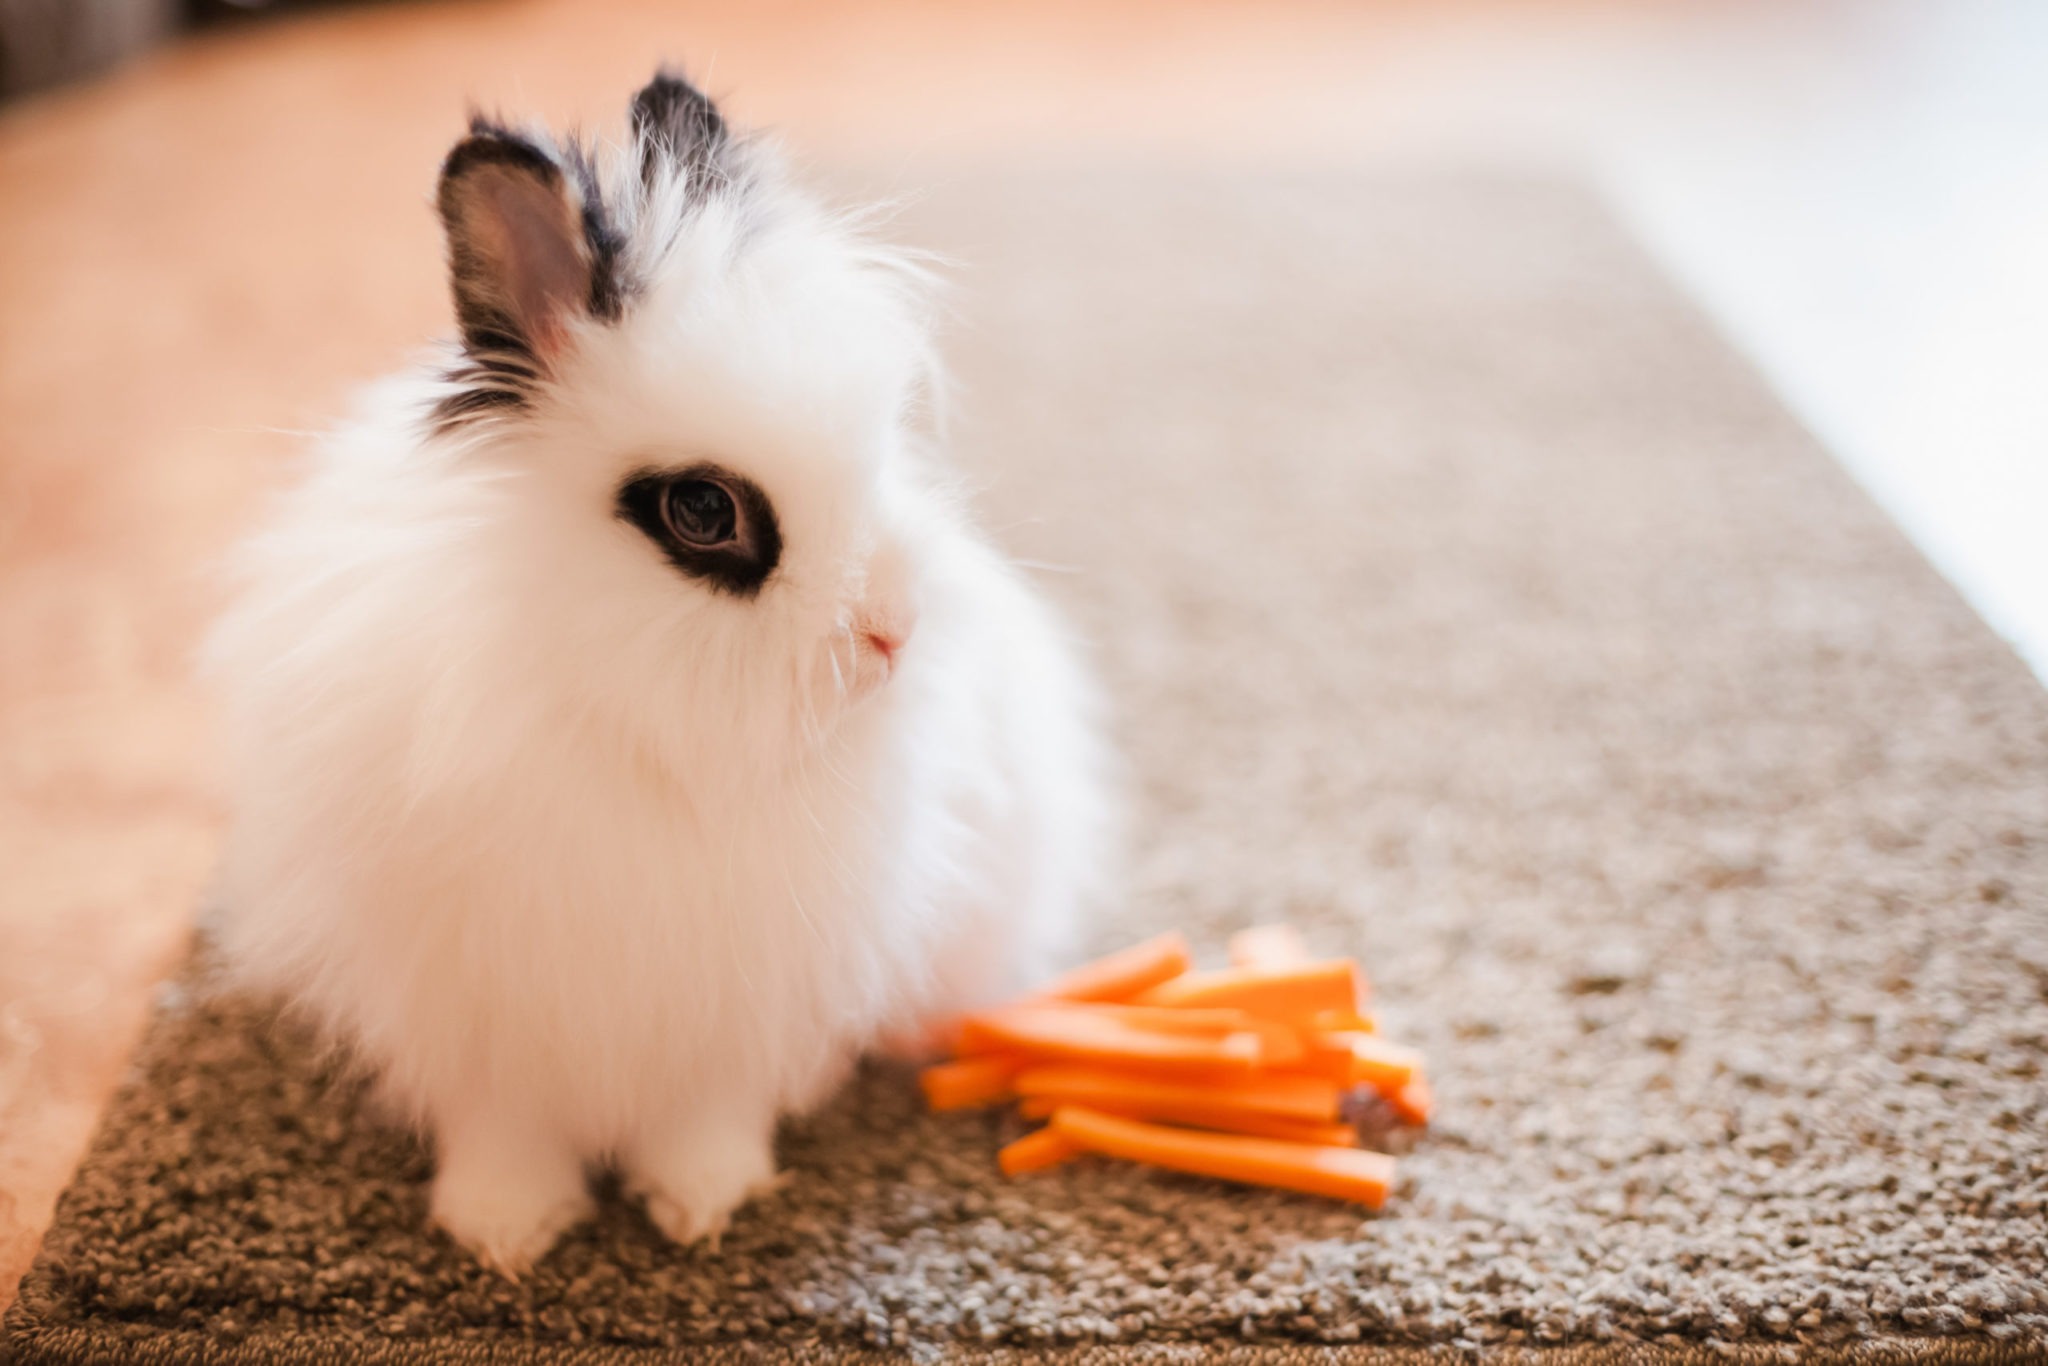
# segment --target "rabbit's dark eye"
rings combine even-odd
[[[643,470],[627,478],[617,494],[617,515],[637,527],[682,573],[739,596],[753,596],[777,566],[782,544],[773,508],[759,487],[743,477],[713,466],[699,465],[677,470]]]
[[[697,547],[718,546],[734,539],[739,528],[739,511],[730,494],[719,485],[703,478],[670,482],[664,493],[662,510],[665,527],[679,540]]]

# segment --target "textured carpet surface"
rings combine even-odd
[[[900,229],[963,260],[958,437],[992,528],[1034,563],[1092,636],[1117,702],[1135,813],[1128,910],[1101,943],[1179,924],[1213,949],[1235,924],[1286,915],[1322,948],[1366,957],[1389,1028],[1429,1050],[1442,1108],[1386,1213],[1090,1162],[1012,1184],[991,1167],[1010,1118],[921,1115],[907,1072],[877,1064],[824,1113],[785,1132],[789,1188],[738,1218],[720,1253],[674,1251],[616,1199],[517,1286],[484,1273],[423,1225],[428,1158],[246,1006],[185,993],[168,1000],[5,1326],[21,1361],[182,1359],[603,1360],[667,1348],[686,1360],[907,1349],[920,1356],[1070,1347],[1073,1359],[1393,1360],[1420,1344],[1562,1349],[1566,1359],[1622,1360],[1640,1344],[1751,1360],[1827,1347],[1877,1360],[2036,1360],[2048,1330],[2048,697],[1583,196],[1538,185],[1052,173],[946,183]]]

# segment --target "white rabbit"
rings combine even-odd
[[[604,156],[479,119],[446,160],[438,187],[462,338],[459,351],[374,389],[240,554],[237,595],[206,651],[222,697],[233,820],[212,927],[235,981],[288,998],[370,1066],[436,1144],[433,1218],[495,1267],[518,1272],[588,1209],[585,1164],[614,1164],[663,1230],[682,1242],[718,1234],[737,1205],[771,1183],[777,1116],[819,1103],[879,1035],[1018,989],[1052,966],[1102,875],[1109,810],[1088,682],[1047,605],[971,525],[915,435],[932,368],[918,273],[789,186],[761,145],[735,138],[701,92],[665,73],[634,97],[630,141]]]

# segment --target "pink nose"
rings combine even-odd
[[[892,671],[896,656],[906,642],[908,631],[871,629],[863,631],[863,639],[866,645],[880,655]]]
[[[863,612],[856,618],[855,629],[861,646],[879,656],[888,672],[892,675],[899,655],[911,636],[917,623],[915,604],[895,601],[880,609]]]

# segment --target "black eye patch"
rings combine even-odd
[[[711,463],[681,468],[642,470],[628,477],[618,490],[615,513],[641,531],[678,570],[721,591],[752,598],[778,564],[783,545],[773,507],[756,483]]]

